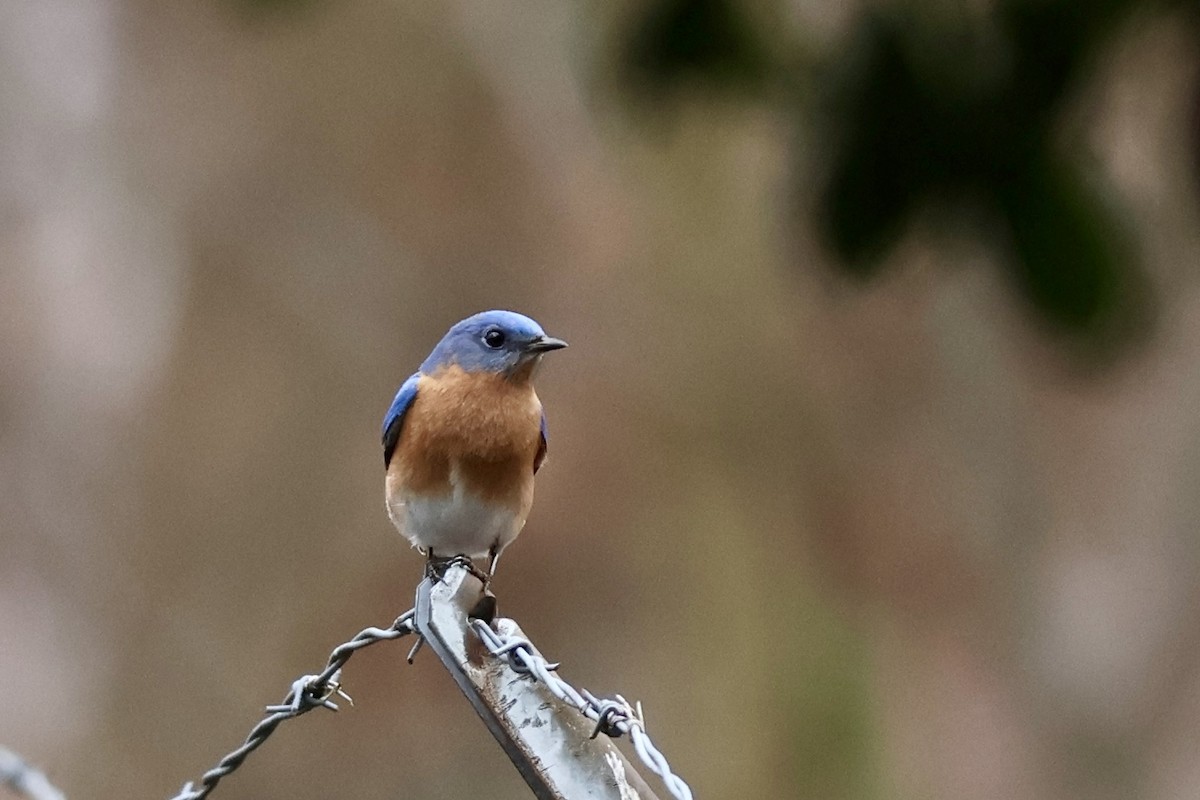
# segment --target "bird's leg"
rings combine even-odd
[[[426,556],[425,577],[434,580],[440,580],[441,577],[437,569],[438,562],[431,547],[420,551]]]
[[[489,558],[489,567],[485,584],[485,588],[489,587],[491,579],[494,575],[501,552],[499,546],[499,541],[493,543],[488,552]]]
[[[497,613],[497,603],[495,595],[490,591],[490,585],[500,553],[499,552],[498,541],[490,547],[488,552],[489,560],[489,569],[482,581],[483,585],[480,599],[469,613],[469,617],[482,619],[490,625]]]
[[[479,569],[469,557],[464,555],[460,556],[456,556],[453,561],[465,569],[483,584],[485,589],[490,578],[490,576]]]

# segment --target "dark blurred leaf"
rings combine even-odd
[[[760,84],[768,72],[769,58],[762,41],[738,5],[730,0],[659,0],[637,21],[626,46],[623,60],[627,80],[637,88],[659,92],[672,89],[690,79],[716,88],[733,87],[745,90]]]
[[[848,63],[840,85],[834,90],[839,129],[845,135],[823,198],[823,226],[829,242],[850,271],[869,275],[901,232],[912,208],[927,188],[928,174],[919,165],[928,160],[923,151],[928,140],[928,112],[916,102],[919,92],[895,31],[884,19],[872,18],[849,49]]]
[[[1033,112],[1052,111],[1088,63],[1091,55],[1105,39],[1122,16],[1136,4],[1130,0],[1093,0],[1083,3],[1066,0],[1008,0],[998,7],[997,18],[1011,45],[1011,84],[1022,96]]]
[[[1137,318],[1148,303],[1144,279],[1113,215],[1055,152],[1055,125],[1072,90],[1085,76],[1112,30],[1137,3],[1132,0],[999,0],[988,15],[913,3],[870,7],[842,52],[828,84],[837,146],[821,196],[820,229],[848,273],[872,276],[902,234],[914,212],[929,201],[950,210],[967,197],[1000,211],[1012,235],[1012,274],[1034,308],[1057,327],[1092,337],[1117,330],[1116,317]],[[690,81],[747,92],[765,77],[770,59],[760,37],[733,0],[658,0],[639,18],[625,48],[625,72],[641,88],[660,92]]]
[[[933,199],[948,209],[965,197],[979,197],[1001,209],[1012,235],[1013,270],[1024,293],[1036,309],[1059,328],[1089,335],[1114,330],[1113,320],[1148,298],[1123,289],[1142,284],[1129,247],[1118,236],[1119,223],[1084,182],[1054,154],[1054,123],[1094,53],[1131,2],[1120,0],[1081,4],[1059,0],[1010,0],[1000,5],[986,34],[976,41],[969,23],[908,7],[867,13],[829,84],[838,146],[822,198],[822,230],[849,273],[871,275],[903,231],[914,209]]]
[[[1010,259],[1014,275],[1026,298],[1050,321],[1065,328],[1083,332],[1098,331],[1145,300],[1136,289],[1138,283],[1127,243],[1122,239],[1120,222],[1103,206],[1075,170],[1059,159],[1030,162],[1024,171],[999,187],[996,195],[1009,228],[1015,258]]]

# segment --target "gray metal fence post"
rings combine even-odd
[[[507,660],[493,657],[470,629],[468,614],[481,596],[481,582],[461,566],[450,566],[441,582],[425,579],[418,588],[415,623],[419,632],[433,649],[539,800],[657,800],[656,796],[606,735],[592,736],[596,725],[573,707],[554,696],[544,685],[513,670]],[[514,621],[498,617],[493,626],[505,636],[524,636]]]

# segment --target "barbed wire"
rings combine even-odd
[[[538,652],[530,640],[520,636],[500,634],[481,619],[472,619],[470,623],[472,630],[493,656],[506,658],[514,672],[529,675],[539,681],[560,700],[573,706],[586,717],[597,723],[592,738],[602,732],[613,739],[628,734],[635,750],[646,767],[658,775],[676,800],[692,800],[691,788],[678,776],[673,773],[665,757],[651,741],[645,729],[645,719],[640,702],[633,706],[620,695],[610,699],[598,698],[586,690],[577,690],[555,673],[560,664],[547,662]]]
[[[266,706],[267,716],[254,727],[243,744],[220,760],[216,766],[204,774],[198,789],[189,781],[172,800],[202,800],[214,789],[221,779],[238,768],[253,751],[263,744],[281,723],[319,707],[337,711],[339,707],[331,698],[336,694],[352,704],[352,700],[342,689],[340,683],[341,670],[352,655],[360,649],[381,641],[394,640],[416,632],[413,620],[415,613],[413,609],[398,617],[390,628],[369,627],[360,632],[349,641],[337,647],[331,652],[326,668],[319,674],[302,676],[294,681],[281,704]],[[410,662],[417,649],[415,646],[409,657]]]
[[[32,800],[65,800],[65,796],[52,784],[44,773],[29,764],[16,754],[0,746],[0,786],[8,786],[19,794]]]
[[[483,620],[471,618],[469,626],[493,657],[505,659],[514,671],[539,681],[555,696],[595,723],[592,738],[603,733],[612,738],[628,735],[638,756],[648,769],[658,775],[676,800],[692,800],[692,791],[681,778],[673,773],[665,757],[652,742],[646,731],[645,717],[640,703],[632,704],[620,695],[609,698],[599,698],[584,689],[577,690],[555,673],[560,665],[547,662],[527,637],[499,633]],[[417,634],[417,641],[407,657],[410,663],[425,640],[418,629],[417,610],[412,609],[396,619],[390,628],[369,627],[332,651],[325,669],[319,674],[301,676],[293,682],[282,703],[265,707],[266,715],[250,732],[243,744],[222,758],[217,765],[202,776],[199,788],[189,781],[172,800],[204,800],[223,778],[239,768],[248,756],[264,743],[281,723],[319,707],[337,711],[336,695],[353,704],[340,685],[341,671],[355,651],[380,641],[394,640],[410,634]],[[49,795],[28,795],[34,800],[63,800],[63,795],[56,793]],[[6,777],[0,760],[0,780]]]

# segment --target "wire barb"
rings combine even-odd
[[[416,632],[413,622],[414,609],[398,617],[390,628],[368,627],[332,651],[325,669],[319,674],[302,676],[293,682],[283,702],[265,707],[267,715],[252,730],[243,744],[220,760],[217,765],[202,776],[199,788],[189,781],[172,800],[204,800],[221,779],[236,770],[253,751],[263,744],[281,723],[319,707],[337,711],[339,707],[331,698],[336,694],[353,705],[351,698],[344,692],[340,681],[342,668],[357,650],[381,641],[394,640]]]
[[[549,691],[561,700],[573,706],[583,715],[597,723],[592,738],[603,732],[612,739],[628,734],[637,754],[646,767],[660,777],[668,790],[676,800],[692,800],[692,790],[681,778],[673,773],[665,757],[653,744],[645,729],[645,721],[640,702],[632,705],[619,694],[612,699],[600,699],[585,690],[577,690],[554,673],[560,665],[547,662],[528,639],[520,636],[501,634],[482,620],[471,620],[470,625],[475,634],[493,656],[505,658],[514,672],[527,675],[545,685]]]
[[[558,699],[595,723],[592,740],[603,733],[611,739],[628,736],[636,753],[645,766],[661,778],[666,788],[676,800],[692,800],[692,791],[681,778],[673,773],[665,757],[654,745],[646,731],[645,715],[640,703],[631,703],[619,694],[609,698],[599,698],[585,690],[576,689],[556,674],[560,664],[548,662],[529,639],[516,633],[502,634],[482,619],[469,619],[467,624],[493,657],[503,659],[513,671],[541,684]],[[319,707],[338,711],[335,695],[353,705],[352,700],[342,687],[342,669],[355,651],[375,643],[415,634],[417,641],[408,657],[410,664],[428,634],[429,616],[427,579],[418,592],[418,606],[397,618],[390,628],[369,627],[332,651],[325,669],[319,674],[303,675],[295,680],[281,703],[265,706],[266,715],[250,732],[243,744],[220,760],[217,765],[202,776],[199,787],[189,781],[172,800],[204,800],[224,777],[237,769],[252,752],[262,745],[281,723]],[[454,672],[436,637],[430,642],[446,666]],[[61,795],[46,795],[47,800],[63,800]],[[510,752],[510,756],[521,770],[517,755]],[[425,616],[418,620],[418,607]],[[6,777],[0,768],[0,779]]]

